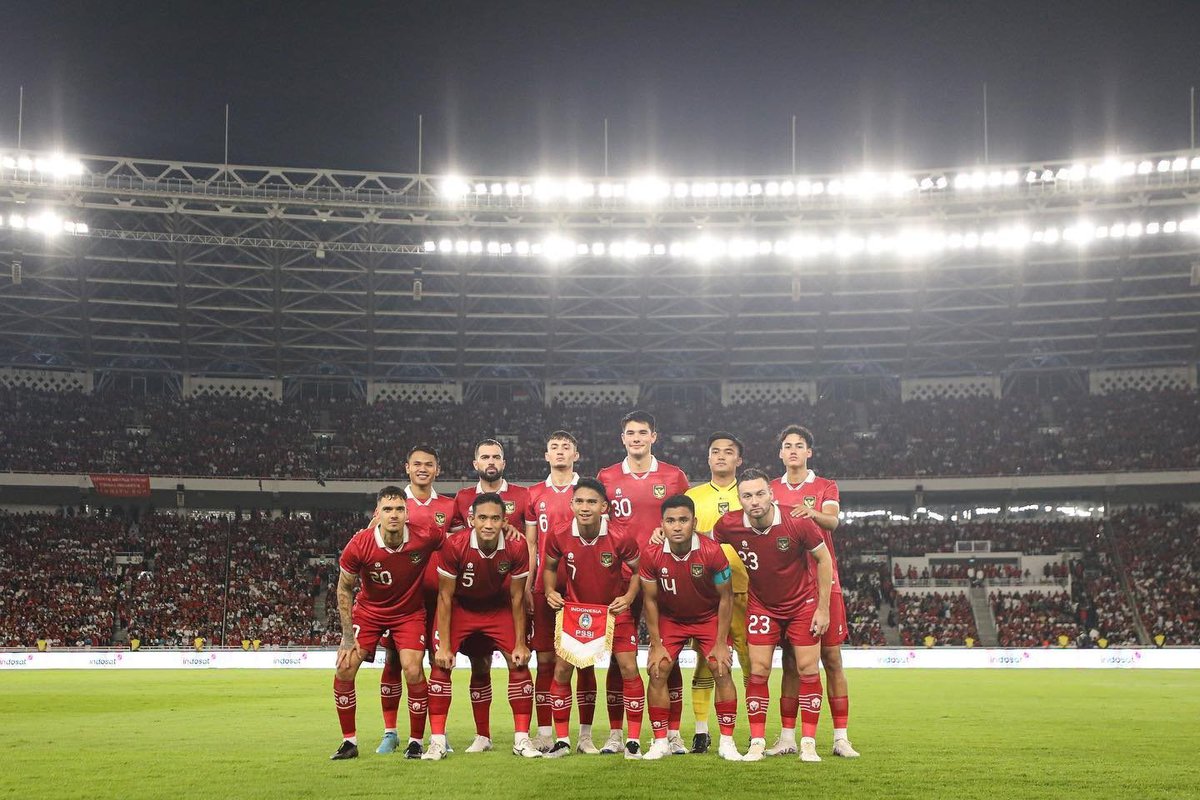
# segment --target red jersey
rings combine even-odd
[[[717,585],[730,580],[730,566],[721,546],[708,537],[694,534],[688,555],[680,557],[671,552],[669,542],[664,542],[661,546],[649,545],[641,551],[640,576],[642,581],[658,584],[657,601],[660,613],[674,622],[689,624],[709,621],[717,615],[720,597]]]
[[[575,521],[551,532],[545,553],[547,561],[556,560],[562,565],[557,572],[561,578],[560,593],[569,601],[607,605],[627,591],[630,582],[622,573],[623,566],[636,571],[638,564],[638,549],[630,538],[610,533],[607,519],[602,518],[599,534],[590,542],[582,539]]]
[[[366,528],[356,533],[343,549],[339,562],[342,572],[361,578],[361,589],[355,600],[356,605],[387,613],[406,614],[423,609],[422,576],[427,564],[433,560],[434,553],[442,546],[443,533],[436,529],[405,524],[401,546],[394,550],[387,548],[378,528]]]
[[[455,509],[454,499],[446,496],[442,496],[432,489],[430,497],[423,501],[416,498],[410,485],[405,488],[406,505],[409,521],[415,525],[434,528],[441,532],[444,537],[449,532]],[[431,559],[428,564],[423,579],[423,586],[429,603],[436,597],[438,583],[435,560]]]
[[[835,481],[817,476],[810,468],[805,480],[799,484],[793,485],[788,483],[785,475],[771,482],[770,487],[778,504],[796,507],[803,506],[822,512],[826,502],[840,503],[840,493]],[[833,560],[833,579],[831,592],[840,594],[842,590],[840,584],[832,532],[821,527],[822,536]]]
[[[652,456],[649,471],[639,474],[631,471],[627,459],[601,470],[597,477],[606,487],[609,503],[608,515],[612,523],[614,533],[632,535],[639,549],[645,547],[654,529],[661,526],[661,502],[672,495],[685,493],[689,487],[686,475],[678,467],[660,462]]]
[[[510,579],[526,577],[529,572],[527,547],[523,541],[509,540],[502,535],[496,550],[487,556],[480,549],[475,530],[463,530],[447,537],[438,558],[437,573],[456,580],[454,603],[470,611],[486,611],[511,607],[509,587]]]
[[[731,511],[722,516],[715,526],[713,533],[715,541],[733,546],[745,565],[749,576],[749,593],[752,599],[772,613],[781,617],[794,617],[807,600],[815,596],[817,589],[815,569],[807,554],[825,545],[821,530],[812,520],[790,517],[791,507],[775,504],[773,523],[766,531],[759,531],[751,527],[748,517],[744,511]]]
[[[504,501],[506,521],[524,533],[528,503],[528,490],[524,487],[510,484],[505,480],[501,484],[499,493]],[[466,487],[458,491],[454,498],[455,510],[450,527],[452,531],[469,528],[471,506],[477,496],[483,492],[481,481],[474,487]]]
[[[538,563],[533,566],[535,570],[533,592],[543,592],[543,572],[541,566],[545,561],[545,553],[550,531],[569,525],[575,519],[571,504],[573,493],[573,487],[578,483],[579,475],[573,472],[571,481],[568,485],[561,487],[555,486],[550,476],[543,482],[532,485],[527,489],[527,506],[524,517],[527,521],[536,523],[538,547],[537,553]]]

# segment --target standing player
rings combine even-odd
[[[692,487],[685,493],[695,504],[696,529],[703,535],[711,537],[713,528],[723,514],[742,509],[737,494],[737,471],[742,463],[743,444],[734,434],[719,430],[709,436],[708,445],[709,482]],[[732,619],[729,630],[729,638],[737,652],[743,675],[748,675],[749,661],[746,639],[746,611],[748,584],[747,570],[730,545],[721,545],[730,565],[733,600]],[[693,708],[696,726],[691,753],[706,753],[711,743],[711,738],[708,732],[708,716],[712,703],[714,680],[705,658],[699,653],[692,681]]]
[[[813,434],[802,425],[790,425],[781,432],[779,456],[786,470],[785,474],[771,483],[774,496],[780,504],[794,507],[793,515],[810,519],[820,527],[833,564],[829,628],[822,637],[821,662],[825,670],[828,698],[834,726],[833,754],[837,756],[851,758],[860,757],[848,739],[849,698],[847,681],[843,667],[841,646],[848,636],[848,628],[832,533],[839,525],[840,495],[836,482],[817,476],[807,464],[812,455]],[[773,755],[796,752],[795,735],[796,716],[799,700],[799,676],[790,657],[784,657],[780,706],[782,726],[779,740],[766,753]]]
[[[426,565],[443,543],[442,531],[409,523],[403,490],[389,485],[378,492],[376,513],[380,524],[357,532],[342,551],[337,599],[343,634],[337,655],[334,688],[335,703],[344,741],[332,758],[336,760],[357,758],[355,677],[363,661],[373,661],[377,645],[385,632],[390,632],[398,664],[408,688],[410,721],[410,747],[419,755],[424,729],[428,691],[422,661],[425,644],[425,613],[421,595],[422,575]],[[361,582],[361,591],[354,597],[355,584]]]
[[[466,487],[458,491],[454,498],[455,511],[450,526],[452,531],[468,528],[472,505],[476,498],[485,493],[494,492],[502,497],[505,511],[506,539],[511,535],[524,536],[528,497],[526,488],[511,484],[505,478],[506,466],[503,445],[495,439],[485,439],[476,444],[473,465],[479,480],[475,487]],[[465,652],[471,662],[471,675],[469,692],[476,728],[476,739],[465,752],[482,752],[490,748],[489,724],[492,699],[491,650],[484,653]]]
[[[547,603],[556,611],[564,606],[564,595],[559,590],[558,564],[563,562],[563,590],[568,601],[607,606],[614,619],[612,655],[618,669],[608,668],[621,675],[624,708],[629,738],[624,746],[626,759],[640,759],[640,732],[644,708],[644,688],[637,664],[637,625],[630,608],[638,594],[638,551],[632,539],[611,534],[605,513],[609,507],[605,486],[596,479],[581,478],[574,489],[572,500],[574,519],[569,525],[552,531],[545,552],[543,578]],[[554,758],[570,755],[569,724],[571,701],[569,681],[574,666],[564,659],[557,659],[551,690],[557,740],[546,756]],[[626,569],[632,574],[625,578]]]
[[[514,754],[532,758],[542,756],[529,739],[528,730],[532,712],[533,688],[528,666],[530,652],[525,644],[526,610],[524,600],[529,558],[523,541],[505,539],[506,516],[505,501],[499,493],[477,494],[468,513],[472,529],[451,535],[444,544],[439,557],[438,637],[430,680],[430,745],[422,759],[440,760],[446,757],[445,725],[451,701],[451,677],[457,651],[486,655],[490,663],[492,650],[502,651],[509,668],[508,695],[514,718]],[[491,750],[490,729],[486,729],[484,745],[475,751]],[[477,730],[480,721],[476,713]]]
[[[816,752],[815,739],[822,694],[819,666],[821,636],[828,627],[832,561],[819,527],[810,520],[790,516],[791,508],[775,504],[766,473],[751,468],[740,475],[739,498],[744,511],[726,513],[713,529],[716,541],[734,546],[749,572],[747,631],[751,673],[747,688],[747,709],[751,730],[751,744],[743,760],[756,761],[764,759],[766,748],[764,736],[769,696],[768,683],[774,648],[784,638],[784,649],[793,649],[800,674],[802,736],[799,755],[802,761],[821,761]],[[816,563],[815,576],[808,557],[810,552]]]
[[[439,460],[437,451],[431,446],[423,444],[412,448],[407,455],[405,467],[410,481],[404,490],[408,517],[412,524],[426,528],[433,528],[445,535],[448,531],[453,515],[454,504],[451,498],[439,496],[432,486],[439,473]],[[385,635],[380,642],[385,654],[385,663],[381,673],[381,698],[385,729],[383,738],[376,752],[382,754],[393,753],[398,747],[399,741],[396,729],[396,721],[401,692],[399,658],[389,636]],[[431,559],[427,563],[422,585],[427,624],[425,639],[432,664],[432,652],[436,610],[437,580],[435,560]],[[405,758],[420,758],[422,745],[410,741],[405,751]]]
[[[533,743],[542,752],[548,752],[555,743],[550,692],[556,659],[554,641],[555,613],[546,603],[541,565],[545,559],[545,548],[550,532],[569,525],[574,518],[571,504],[573,489],[579,479],[575,466],[579,458],[578,443],[572,434],[564,430],[551,432],[547,442],[545,456],[550,472],[545,481],[529,487],[525,529],[531,567],[535,578],[527,583],[527,606],[530,610],[529,647],[537,652],[537,674],[535,688],[535,706],[537,718],[537,736]],[[595,668],[588,667],[578,670],[577,682],[580,728],[577,750],[585,754],[598,754],[591,734],[596,698]]]
[[[730,566],[721,545],[697,533],[694,503],[685,495],[674,495],[662,503],[662,525],[666,539],[662,546],[649,545],[641,552],[640,565],[644,607],[651,645],[648,656],[649,688],[649,712],[654,739],[644,758],[652,761],[671,754],[667,741],[669,716],[667,679],[685,643],[695,639],[699,663],[710,665],[710,676],[715,669],[717,692],[717,712],[721,735],[718,752],[724,760],[741,761],[733,738],[737,698],[731,675],[732,657],[728,643],[733,601]]]
[[[614,534],[631,537],[639,551],[647,545],[653,532],[661,523],[661,503],[666,497],[686,492],[688,488],[687,476],[678,467],[660,462],[651,454],[658,437],[654,416],[645,411],[635,410],[623,416],[621,438],[627,455],[621,462],[602,469],[597,477],[609,492],[609,513]],[[621,749],[621,679],[616,671],[609,669],[606,682],[610,735],[599,752],[616,753]],[[670,709],[670,727],[668,738],[672,752],[678,754],[688,752],[678,732],[682,713],[682,675],[677,664],[672,670],[669,683]],[[633,608],[633,617],[636,625],[641,616],[640,600]]]

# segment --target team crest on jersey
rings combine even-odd
[[[504,575],[511,570],[512,564],[508,561],[501,561],[498,565],[498,571],[500,575]]]
[[[602,552],[600,555],[600,562],[603,567],[611,567],[615,562],[615,555],[611,552]]]
[[[511,515],[515,512],[516,508],[515,502],[510,500],[505,500],[504,505],[505,511],[507,515]]]
[[[789,537],[777,537],[776,542],[778,550],[782,552],[786,552],[790,549],[791,543]]]
[[[411,563],[416,564],[420,563],[422,559],[422,554],[419,552],[414,552],[410,554],[410,559]]]
[[[666,489],[665,485],[661,484],[655,484],[653,487],[653,494],[656,499],[662,499],[665,497]]]
[[[815,508],[816,502],[815,496],[804,496],[803,500],[804,506],[811,509]]]
[[[438,526],[443,526],[446,522],[446,516],[444,512],[435,512],[434,518],[435,522]]]
[[[704,566],[701,564],[692,564],[690,567],[691,574],[693,578],[698,578],[702,577],[704,570]]]
[[[719,514],[723,514],[727,513],[730,509],[730,505],[728,501],[719,501],[717,505],[717,509]]]

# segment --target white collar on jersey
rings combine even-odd
[[[798,484],[793,485],[787,482],[787,475],[786,471],[780,480],[783,485],[790,489],[795,490],[806,484],[813,483],[817,477],[814,471],[810,468],[804,480]]]
[[[417,498],[413,493],[411,483],[405,487],[405,495],[406,499],[411,500],[423,506],[428,504],[439,497],[436,491],[432,486],[430,490],[431,492],[429,499],[423,501]]]
[[[502,493],[506,492],[510,489],[506,479],[502,479],[501,485],[497,492]],[[477,482],[475,489],[477,495],[484,493],[481,480]]]
[[[544,483],[546,487],[560,493],[565,492],[570,487],[577,485],[580,476],[577,472],[573,472],[571,480],[566,486],[560,487],[554,484],[553,481],[552,476],[548,476]]]
[[[627,475],[631,475],[636,479],[641,479],[650,473],[656,472],[659,468],[659,463],[656,458],[652,454],[649,471],[641,476],[637,473],[634,473],[630,467],[628,455],[621,463],[622,467],[622,472]]]
[[[590,541],[583,538],[580,533],[577,519],[572,519],[572,535],[580,539],[580,541],[586,545],[595,544],[600,538],[608,535],[608,521],[607,517],[602,516],[601,519],[600,529],[595,540]]]
[[[374,531],[374,536],[377,546],[389,552],[397,552],[402,551],[409,538],[409,530],[406,522],[403,527],[403,530],[400,548],[392,549],[385,544],[383,539],[380,525],[375,526]]]
[[[758,531],[751,523],[747,512],[743,512],[743,526],[754,532],[765,533],[774,527],[782,524],[782,516],[778,503],[773,503],[774,516],[772,522],[768,527],[767,531]]]
[[[694,533],[692,537],[689,553],[681,557],[676,555],[671,549],[669,540],[664,540],[663,547],[663,552],[670,555],[677,560],[682,561],[687,560],[691,553],[695,552],[700,549],[700,543],[698,534]]]
[[[480,548],[476,531],[472,528],[470,535],[470,547],[478,552],[481,558],[491,559],[504,548],[503,534],[501,534],[501,541],[497,543],[496,550],[490,553],[484,553]]]

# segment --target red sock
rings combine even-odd
[[[641,731],[645,702],[644,685],[640,676],[622,681],[623,697],[623,703],[627,726],[627,739],[632,740],[639,740]]]
[[[356,694],[354,681],[345,681],[335,678],[333,683],[335,704],[343,737],[348,738],[356,735]]]
[[[533,710],[533,686],[529,670],[525,667],[509,671],[508,692],[508,697],[514,720],[514,731],[522,733],[528,731]]]
[[[737,699],[723,701],[717,701],[715,704],[717,719],[721,735],[728,736],[733,736],[736,720],[736,715]]]
[[[569,684],[563,684],[554,679],[551,684],[551,701],[553,709],[553,718],[556,738],[568,738],[570,729],[571,693]]]
[[[668,676],[669,717],[668,722],[669,729],[673,731],[679,731],[683,707],[683,678],[677,661]]]
[[[829,696],[829,705],[833,720],[833,727],[836,729],[848,729],[849,703],[848,696],[839,696],[841,697]]]
[[[429,686],[423,676],[419,683],[407,682],[409,715],[410,721],[410,738],[417,740],[422,740],[424,736],[429,697]]]
[[[402,673],[398,660],[387,658],[385,653],[386,661],[381,672],[380,693],[383,718],[385,730],[396,730],[397,724],[398,711],[402,698]]]
[[[751,674],[748,681],[746,701],[746,705],[752,738],[765,738],[765,728],[770,695],[767,677]]]
[[[669,711],[668,707],[664,706],[649,705],[648,711],[654,739],[666,739],[668,732],[668,727]]]
[[[823,690],[820,674],[819,672],[811,675],[800,675],[799,699],[802,733],[802,737],[815,737],[819,720],[822,702]]]
[[[446,721],[452,698],[451,677],[450,671],[436,666],[431,669],[428,684],[428,707],[430,732],[434,735],[445,735]],[[412,695],[410,690],[410,700]],[[410,716],[412,711],[410,706]]]
[[[613,662],[609,667],[606,678],[606,702],[610,726],[610,730],[621,730],[624,712],[622,693],[622,680],[613,658]]]
[[[795,696],[781,696],[779,701],[780,707],[780,716],[782,728],[795,730],[799,706],[799,697]]]
[[[539,668],[536,676],[534,698],[537,722],[538,727],[548,727],[552,725],[552,712],[551,689],[553,678],[553,666],[545,668]]]
[[[492,699],[492,689],[489,675],[485,677],[472,676],[469,689],[473,715],[477,735],[486,737],[490,739],[490,710]]]
[[[597,685],[594,666],[578,670],[577,674],[576,689],[577,701],[579,709],[579,721],[581,725],[593,725],[597,695]]]

